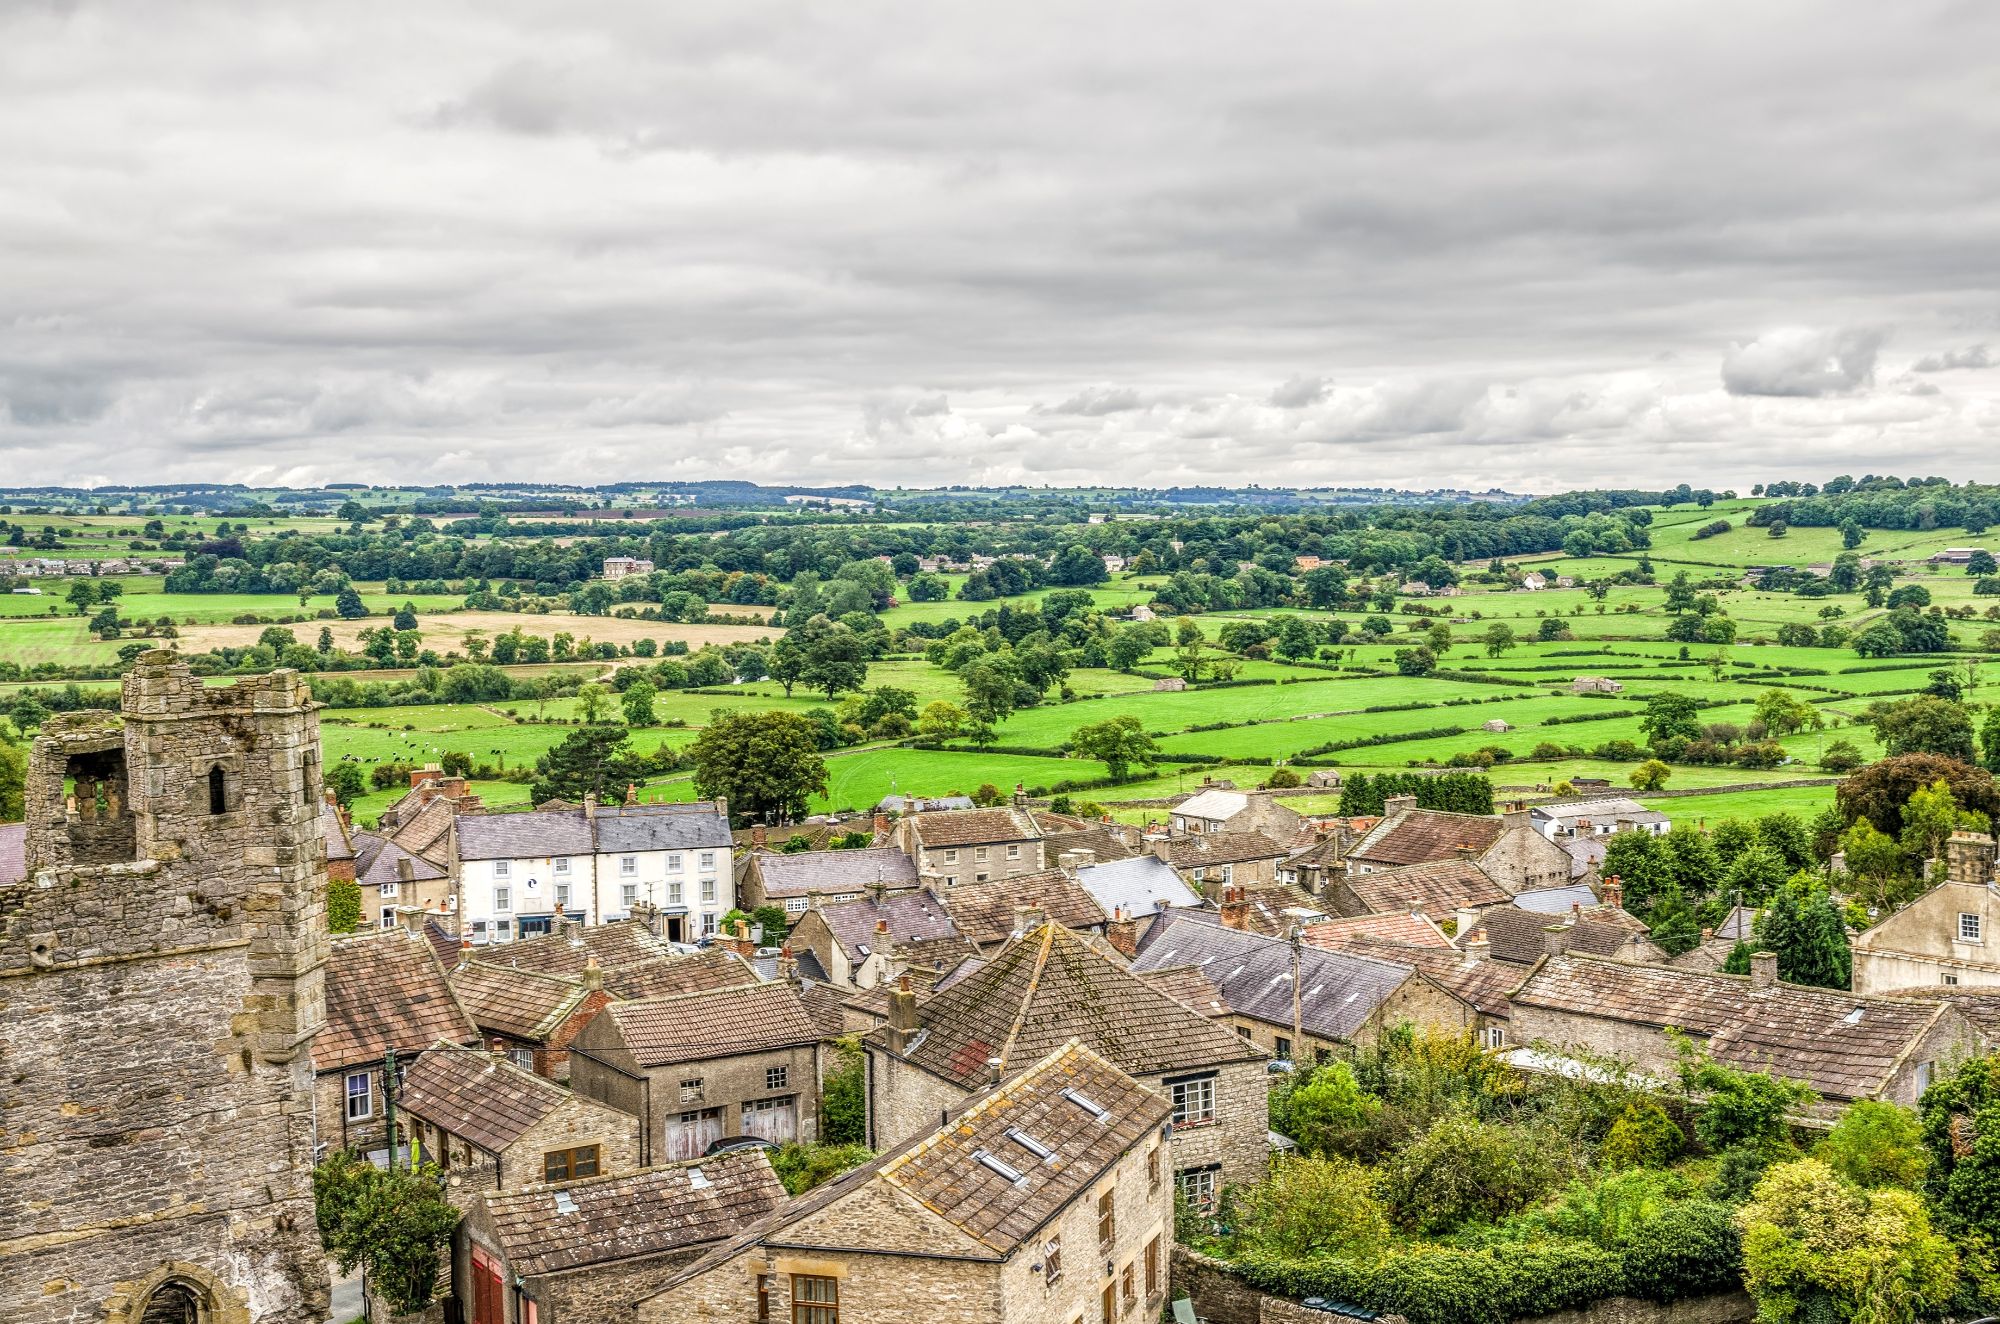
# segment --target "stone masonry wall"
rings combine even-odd
[[[50,720],[30,753],[26,879],[0,890],[0,1192],[0,1318],[11,1324],[134,1324],[161,1283],[182,1282],[212,1303],[217,1324],[314,1324],[325,1316],[326,1274],[314,1227],[309,1184],[315,1137],[308,1041],[324,1020],[325,884],[316,721],[302,679],[286,671],[227,687],[204,688],[166,653],[145,653],[126,680],[121,714],[66,714]]]

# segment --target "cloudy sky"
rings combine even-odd
[[[2000,9],[1987,2],[1358,3],[874,3],[550,3],[0,0],[0,477],[38,482],[742,478],[780,482],[1243,482],[1555,489],[1881,473],[2000,477]]]

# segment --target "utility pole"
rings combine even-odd
[[[1290,934],[1292,989],[1292,1035],[1291,1058],[1295,1071],[1300,1058],[1302,1047],[1302,955],[1304,943],[1302,925],[1294,921]]]

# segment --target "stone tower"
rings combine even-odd
[[[120,713],[73,713],[50,719],[32,748],[26,799],[25,878],[0,880],[0,1320],[10,1324],[314,1324],[327,1316],[327,1279],[313,1216],[310,1175],[315,1149],[310,1039],[324,1021],[325,875],[317,717],[303,678],[286,670],[223,687],[205,687],[167,652],[145,653],[125,680]]]

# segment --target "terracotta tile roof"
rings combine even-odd
[[[1229,1014],[1230,1009],[1215,984],[1195,965],[1159,968],[1137,972],[1146,983],[1205,1016],[1216,1018]]]
[[[601,1177],[484,1196],[486,1211],[511,1270],[529,1276],[698,1247],[727,1238],[783,1207],[788,1197],[763,1150],[747,1150],[617,1176]]]
[[[816,1026],[822,1039],[835,1039],[847,1034],[842,998],[839,991],[826,982],[801,982],[797,990],[801,1003]]]
[[[1026,812],[1011,808],[991,808],[920,813],[907,819],[925,848],[953,847],[1038,839],[1043,835]]]
[[[1478,925],[1471,930],[1457,935],[1457,941],[1461,946],[1481,938],[1488,942],[1492,959],[1528,965],[1541,958],[1546,952],[1546,930],[1566,922],[1566,916],[1539,913],[1510,905],[1495,907],[1484,912]]]
[[[2000,1046],[2000,988],[1975,988],[1930,985],[1917,988],[1889,990],[1878,996],[1944,1001],[1962,1013],[1983,1038],[1989,1050]]]
[[[1177,911],[1159,920],[1148,933],[1133,966],[1135,972],[1192,965],[1206,975],[1235,1014],[1287,1026],[1293,1017],[1291,944],[1281,939],[1197,922]],[[1378,1008],[1412,979],[1412,964],[1306,946],[1299,955],[1301,991],[1300,1010],[1305,1030],[1323,1039],[1349,1040]]]
[[[945,905],[928,891],[908,890],[825,905],[818,912],[836,942],[853,957],[872,950],[883,941],[877,925],[887,924],[887,938],[898,946],[942,938],[960,938],[960,933]]]
[[[818,1232],[813,1217],[879,1182],[898,1188],[995,1255],[1009,1256],[1057,1213],[1087,1193],[1105,1171],[1162,1124],[1172,1111],[1165,1100],[1110,1063],[1072,1040],[974,1102],[938,1131],[921,1135],[785,1205],[778,1212],[694,1262],[666,1284],[666,1290],[717,1269],[730,1273],[737,1256],[762,1243],[850,1248],[855,1236],[836,1230]],[[1046,1163],[1013,1139],[1010,1130],[1029,1135],[1057,1157]],[[1019,1183],[981,1162],[982,1153],[998,1159],[1020,1175]],[[1073,1100],[1078,1094],[1105,1111],[1105,1122]]]
[[[434,920],[425,920],[423,935],[431,945],[442,967],[448,972],[461,960],[465,950],[459,937],[448,932]]]
[[[1346,856],[1344,834],[1339,831],[1322,836],[1309,827],[1303,830],[1306,839],[1284,861],[1290,868],[1313,867],[1327,868],[1338,864]]]
[[[407,1071],[397,1098],[400,1108],[476,1145],[496,1155],[567,1102],[579,1098],[557,1084],[485,1052],[441,1043],[425,1051]]]
[[[407,820],[397,817],[396,825],[390,826],[388,814],[382,818],[383,831],[405,849],[422,855],[444,857],[446,840],[457,812],[451,800],[435,798],[413,811]]]
[[[780,982],[738,986],[665,998],[611,1003],[601,1015],[610,1017],[623,1043],[642,1068],[815,1043],[821,1038],[818,1026],[791,987]]]
[[[434,881],[448,877],[448,871],[432,861],[405,848],[395,840],[370,832],[356,832],[354,857],[357,882],[365,886],[399,882],[402,878],[400,861],[409,860],[412,881]]]
[[[1051,923],[1010,943],[978,969],[918,1005],[922,1034],[904,1056],[927,1071],[968,1088],[980,1088],[988,1077],[988,1059],[1001,1058],[1004,1067],[1045,1056],[1070,1039],[1076,1038],[1135,1076],[1262,1057],[1263,1053],[1142,981],[1059,924]],[[878,1030],[870,1042],[884,1042]]]
[[[386,1048],[411,1056],[438,1041],[477,1042],[480,1033],[456,999],[430,944],[421,936],[397,929],[335,940],[325,967],[326,1024],[311,1044],[315,1071],[328,1071],[382,1060]]]
[[[519,1039],[535,1041],[545,1040],[573,1013],[587,992],[580,981],[555,975],[474,961],[461,964],[449,974],[450,986],[482,1033],[496,1033]]]
[[[1089,928],[1103,925],[1108,917],[1094,897],[1077,882],[1058,870],[1051,870],[981,883],[963,883],[946,891],[941,898],[958,932],[971,942],[982,947],[1005,940],[1014,931],[1016,907],[1040,907],[1049,919],[1070,928]]]
[[[1503,831],[1503,820],[1497,816],[1470,815],[1418,809],[1390,815],[1353,847],[1349,858],[1381,865],[1407,865],[1454,858],[1460,847],[1470,847],[1482,853],[1492,845]]]
[[[1682,1029],[1708,1038],[1708,1051],[1721,1063],[1804,1081],[1830,1101],[1871,1097],[1885,1085],[1904,1055],[1949,1008],[1941,998],[1873,997],[1782,983],[1758,990],[1747,976],[1711,974],[1566,954],[1544,960],[1511,996],[1516,1007],[1539,1007],[1616,1022]]]
[[[804,897],[814,890],[835,894],[858,892],[877,882],[893,887],[913,886],[919,879],[915,864],[901,850],[891,847],[872,847],[852,850],[820,850],[789,854],[761,852],[754,857],[756,869],[768,897]]]
[[[1173,837],[1156,844],[1154,853],[1176,869],[1187,869],[1283,858],[1286,852],[1282,845],[1260,832],[1222,832]]]
[[[479,958],[483,963],[564,975],[578,975],[591,957],[607,971],[674,956],[671,945],[656,937],[639,921],[626,920],[602,925],[576,925],[571,932],[554,932],[506,944],[494,944],[480,950]]]
[[[1304,930],[1305,941],[1310,945],[1335,949],[1348,948],[1356,939],[1371,939],[1405,946],[1454,952],[1452,944],[1437,926],[1424,915],[1405,912],[1380,914],[1320,921],[1306,926]]]
[[[1507,904],[1511,895],[1474,861],[1451,858],[1348,876],[1345,885],[1371,913],[1420,911],[1436,920],[1449,919],[1458,908]]]
[[[1481,1013],[1498,1019],[1510,1016],[1509,994],[1520,980],[1520,970],[1490,960],[1474,960],[1448,947],[1413,946],[1363,932],[1349,935],[1338,944],[1344,951],[1411,964]]]

